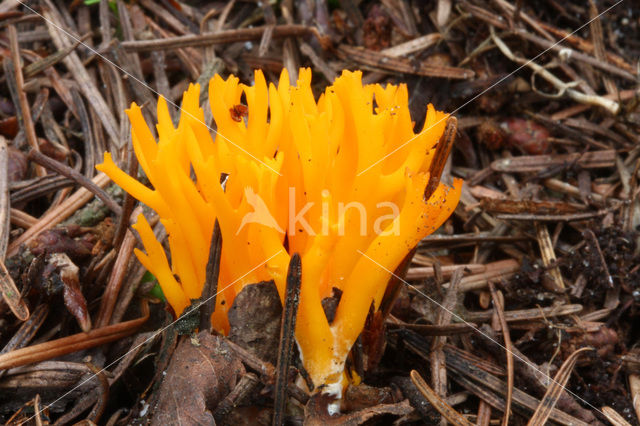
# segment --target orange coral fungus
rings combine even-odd
[[[212,323],[221,332],[228,331],[227,312],[238,292],[247,284],[273,279],[282,299],[290,253],[299,253],[302,258],[302,281],[296,329],[296,338],[304,365],[316,386],[341,382],[346,358],[363,327],[372,302],[377,309],[389,280],[389,271],[393,271],[422,238],[436,230],[450,215],[459,200],[461,181],[455,180],[452,188],[440,184],[426,201],[424,197],[435,147],[444,130],[447,115],[428,106],[423,132],[415,134],[408,107],[408,94],[406,85],[362,85],[360,72],[345,71],[316,101],[311,90],[311,70],[302,68],[296,86],[290,85],[287,71],[283,71],[278,85],[267,84],[261,71],[256,71],[254,86],[242,85],[234,75],[225,80],[216,74],[209,84],[209,100],[217,129],[214,136],[204,123],[204,112],[199,105],[200,87],[192,84],[184,94],[179,125],[173,126],[165,100],[158,101],[157,143],[135,103],[127,112],[132,124],[132,142],[141,167],[154,188],[150,189],[117,168],[108,152],[99,168],[128,192],[157,212],[170,237],[171,264],[142,214],[134,228],[139,232],[147,253],[135,252],[145,267],[155,275],[177,316],[202,292],[213,225],[217,217],[223,239],[219,289],[224,289],[218,297]],[[332,295],[333,287],[343,291],[333,322],[329,324],[320,301]],[[219,181],[222,173],[229,175],[223,188]],[[243,93],[248,104],[246,109],[240,105]]]

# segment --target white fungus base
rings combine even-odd
[[[341,381],[339,381],[334,383],[328,384],[323,388],[323,393],[335,397],[335,401],[329,404],[327,408],[328,413],[332,416],[340,413],[340,403],[342,396],[342,385]]]

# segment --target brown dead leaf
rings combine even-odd
[[[280,327],[282,312],[282,307],[278,293],[273,281],[265,282],[245,286],[236,297],[230,310],[228,316],[230,326],[229,339],[240,346],[248,350],[261,359],[275,365],[277,361],[277,353],[280,334]]]
[[[92,326],[91,319],[88,312],[86,300],[81,290],[78,277],[79,269],[71,260],[68,256],[62,253],[55,253],[49,259],[49,263],[59,269],[60,279],[64,285],[63,292],[63,297],[65,306],[70,313],[77,319],[79,325],[84,332],[90,331]]]
[[[235,353],[225,342],[223,337],[210,335],[208,331],[202,331],[197,336],[197,342],[186,337],[181,340],[173,355],[164,379],[159,389],[157,403],[154,408],[151,424],[174,425],[216,425],[212,412],[223,399],[234,387],[239,378],[245,373],[244,367]]]

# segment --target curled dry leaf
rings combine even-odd
[[[60,274],[60,278],[64,285],[63,290],[63,297],[65,306],[68,310],[76,319],[79,325],[84,332],[91,330],[91,320],[88,312],[86,300],[81,292],[78,275],[79,269],[66,254],[60,253],[55,253],[50,256],[49,260],[49,264],[57,268]]]
[[[245,372],[244,367],[234,351],[230,348],[222,337],[212,335],[204,331],[197,334],[197,345],[190,338],[183,338],[174,352],[172,359],[158,393],[151,424],[174,425],[215,425],[212,413],[220,402],[235,386],[238,380]]]

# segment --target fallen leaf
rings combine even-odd
[[[50,255],[49,263],[57,268],[60,274],[60,278],[63,283],[63,297],[65,306],[70,313],[75,317],[79,325],[84,332],[90,331],[92,326],[91,320],[88,312],[86,300],[81,290],[78,277],[79,269],[66,254],[60,253]]]
[[[159,424],[167,426],[178,425],[215,425],[215,421],[212,413],[219,403],[235,386],[238,380],[245,372],[243,365],[235,353],[225,342],[223,337],[211,335],[208,331],[201,331],[195,339],[183,337],[174,353],[163,381],[158,392],[158,397],[150,424]]]
[[[236,297],[229,311],[228,316],[230,326],[229,339],[240,346],[248,350],[261,359],[275,365],[277,361],[277,353],[280,336],[280,326],[282,314],[282,307],[276,287],[273,281],[259,283],[245,286]]]

